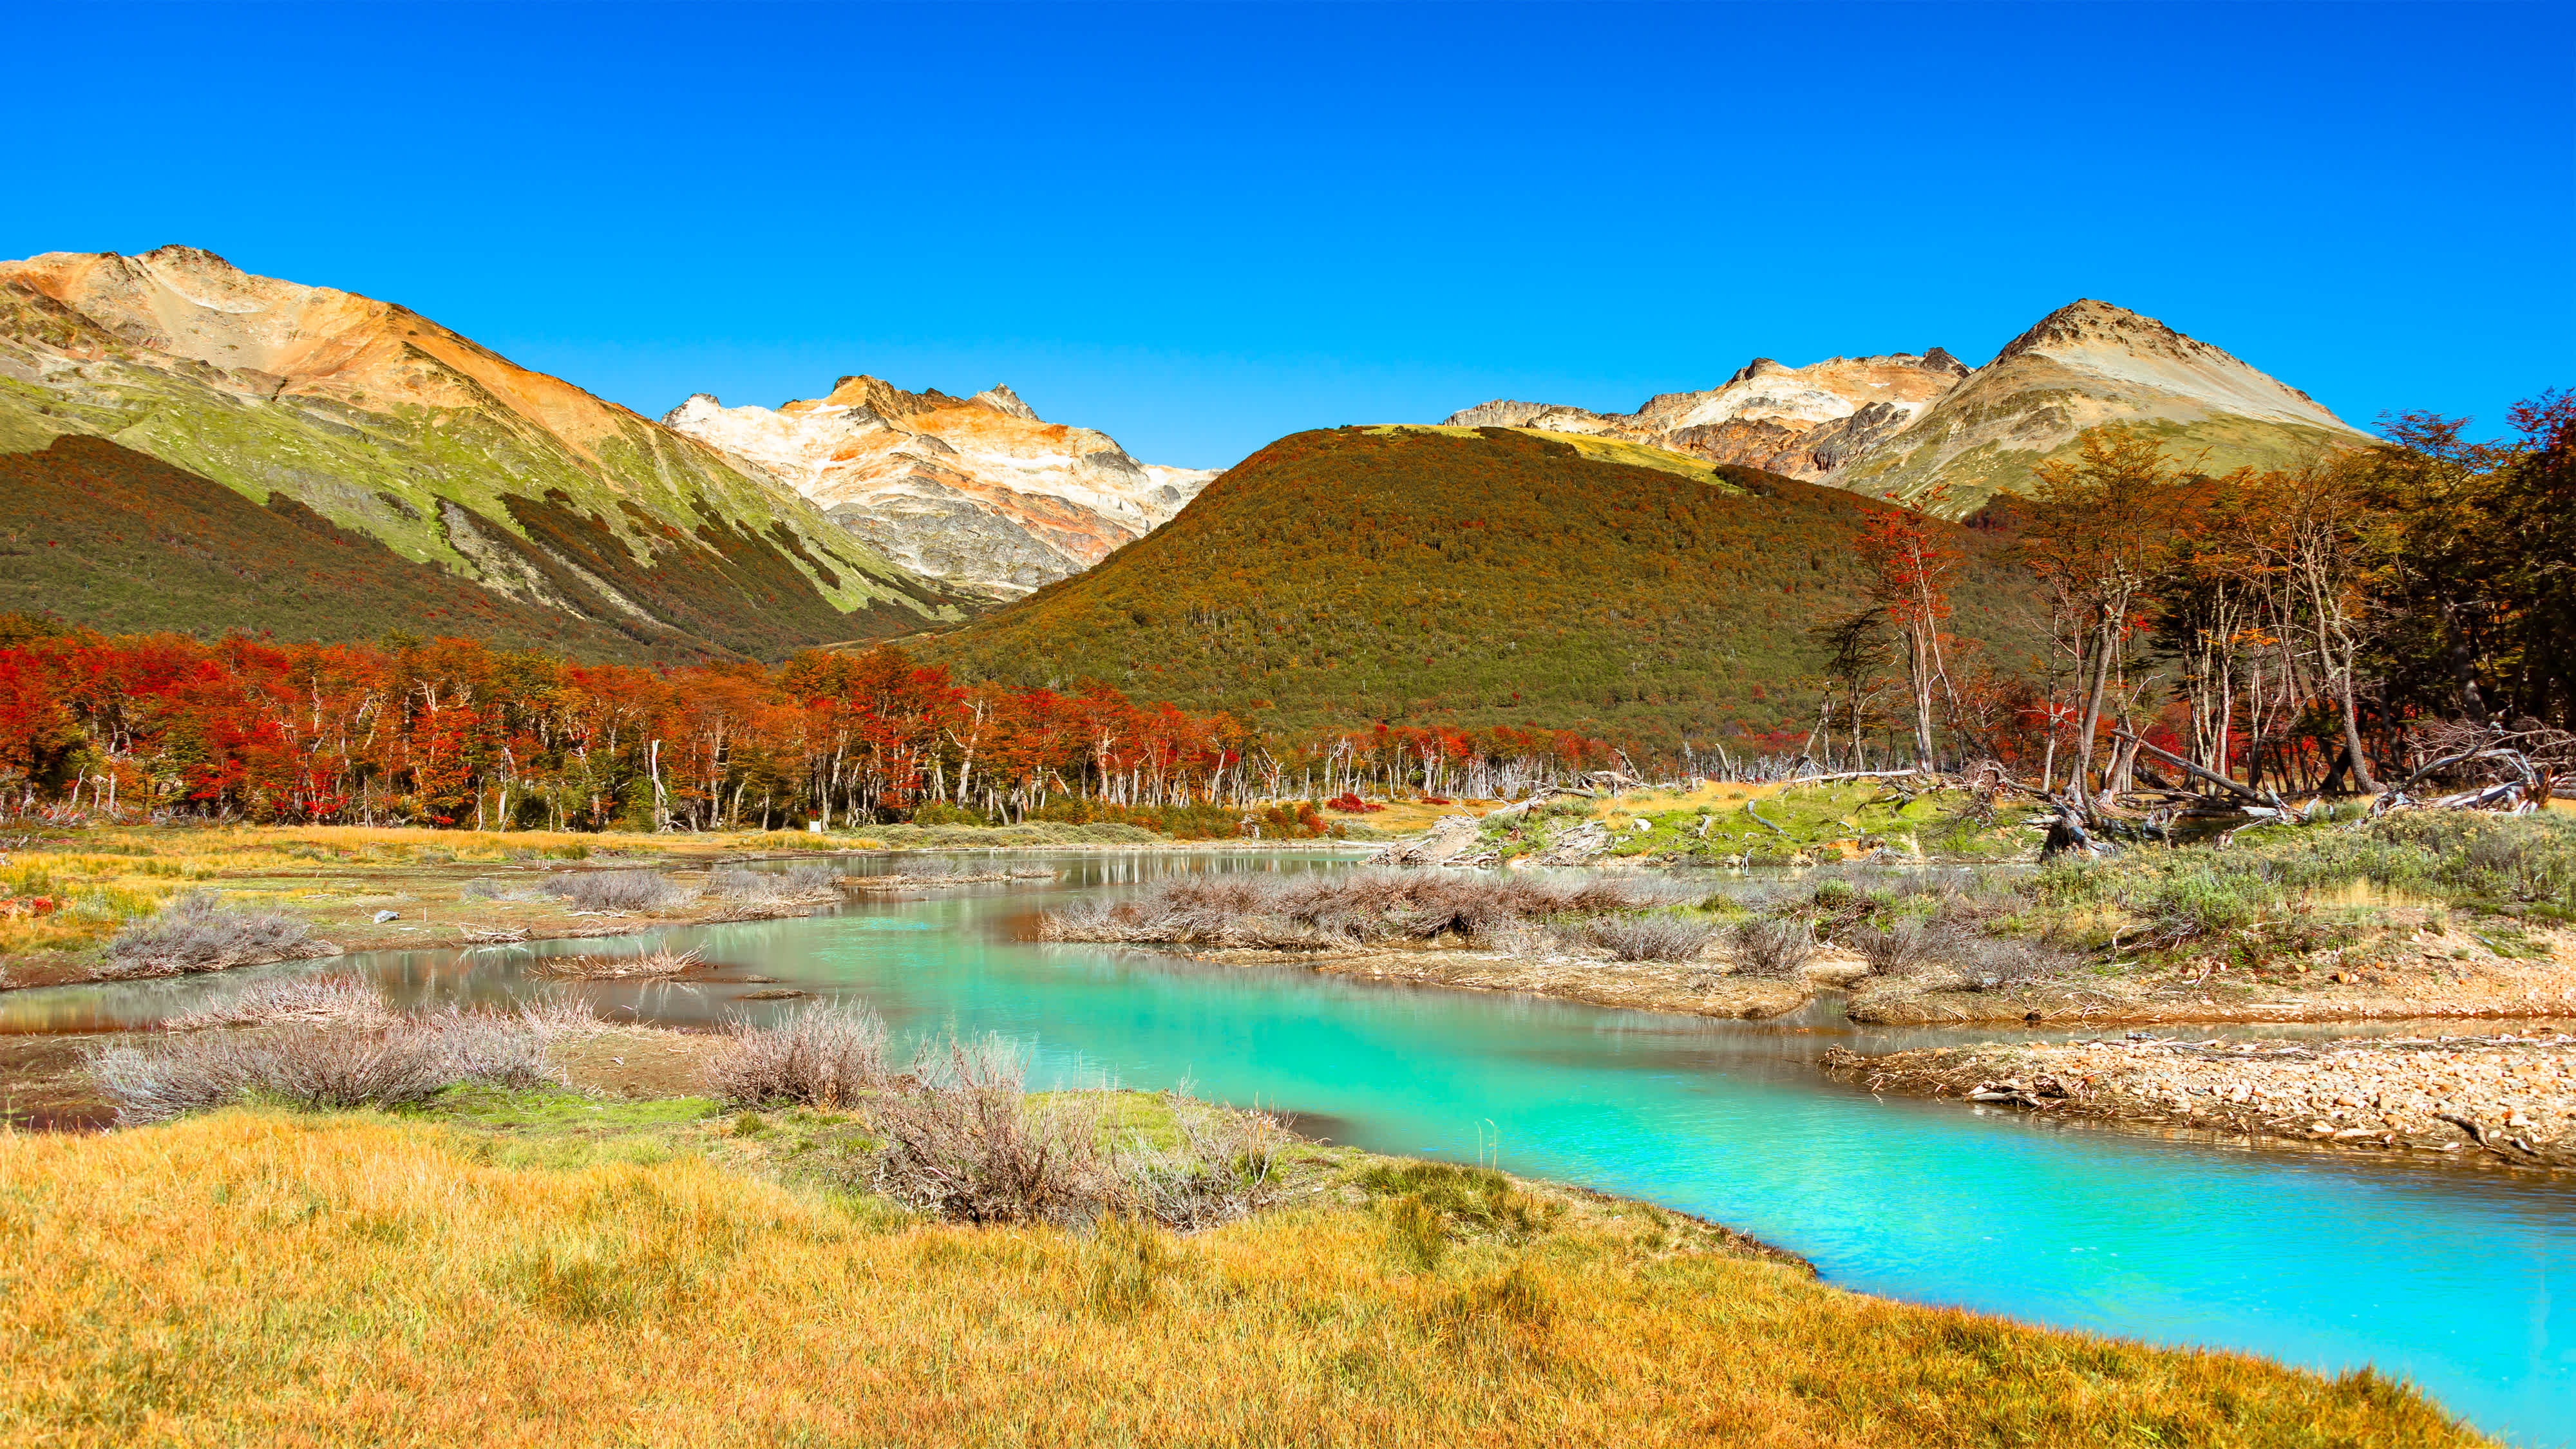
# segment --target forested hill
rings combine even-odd
[[[1277,441],[1220,478],[1171,522],[1083,573],[955,630],[915,640],[921,651],[971,676],[1069,689],[1089,677],[1135,693],[1229,710],[1265,733],[1360,721],[1582,727],[1652,743],[1807,729],[1816,693],[1795,683],[1823,663],[1813,627],[1863,605],[1869,578],[1854,543],[1866,516],[1889,505],[1772,474],[1607,440],[1507,429],[1391,427],[1307,431]],[[1933,520],[1934,536],[1967,554],[1952,626],[2021,666],[2030,646],[2011,634],[2027,583],[1999,562],[1993,536]]]

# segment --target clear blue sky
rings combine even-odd
[[[1747,360],[1946,347],[1974,364],[2056,305],[2087,295],[2142,310],[2309,391],[2353,422],[2416,406],[2500,423],[2512,399],[2576,380],[2576,12],[2566,5],[1156,6],[18,6],[10,23],[20,112],[0,255],[196,243],[258,272],[395,299],[531,365],[654,415],[695,391],[773,405],[854,371],[961,393],[1008,380],[1047,418],[1105,428],[1147,461],[1216,466],[1299,427],[1429,418],[1499,395],[1626,409],[1654,391],[1710,386]]]

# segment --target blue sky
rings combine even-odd
[[[962,393],[1007,380],[1048,418],[1104,428],[1145,460],[1214,467],[1299,427],[1438,416],[1498,395],[1626,409],[1656,391],[1711,386],[1745,361],[1945,347],[1973,363],[2076,296],[2111,299],[2236,353],[2364,425],[2385,409],[2428,408],[2497,425],[2511,400],[2576,379],[2576,16],[2570,5],[1920,5],[973,6],[20,6],[12,50],[55,60],[28,72],[0,255],[196,243],[257,272],[396,299],[528,364],[655,415],[696,390],[772,406],[855,371]]]

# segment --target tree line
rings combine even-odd
[[[1228,715],[1132,701],[1104,685],[1059,691],[964,683],[890,645],[858,653],[807,651],[774,668],[745,663],[655,668],[586,664],[459,639],[282,645],[236,636],[209,643],[181,635],[107,636],[23,618],[0,618],[0,809],[127,818],[186,816],[285,822],[575,830],[739,829],[870,823],[1122,819],[1166,827],[1177,811],[1201,830],[1261,801],[1419,788],[1506,790],[1611,763],[1618,752],[1597,739],[1550,730],[1371,729],[1330,734],[1296,747],[1253,739]]]
[[[2323,455],[2302,468],[2209,475],[2132,425],[2088,431],[2074,457],[2040,466],[2031,496],[1998,498],[1975,522],[2016,535],[2014,553],[2036,583],[2044,656],[2018,664],[1990,659],[1944,628],[1959,557],[1909,512],[1874,516],[1860,543],[1874,582],[1867,606],[1820,623],[1820,708],[1805,749],[1833,764],[2000,762],[2079,803],[2194,770],[2259,789],[2374,792],[2476,737],[2544,742],[2576,724],[2576,396],[2556,390],[2511,409],[2512,437],[2471,442],[2465,420],[2414,412],[2386,420],[2383,444]]]

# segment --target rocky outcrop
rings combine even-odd
[[[1657,395],[1631,414],[1605,414],[1549,404],[1499,400],[1459,412],[1446,421],[1450,426],[1496,426],[1613,437],[1658,446],[1717,462],[1753,466],[1799,478],[1821,478],[1854,450],[1855,435],[1871,439],[1902,428],[1969,371],[1938,347],[1927,353],[1832,359],[1795,369],[1768,358],[1756,358],[1716,389]]]
[[[2028,490],[2036,464],[2070,453],[2083,430],[2108,422],[2133,422],[2167,441],[2169,453],[2210,470],[2293,467],[2324,451],[2370,441],[2316,402],[2221,350],[2104,301],[2079,300],[2043,319],[1973,371],[1946,351],[1832,359],[1800,368],[1757,357],[1715,390],[1658,395],[1630,414],[1605,414],[1543,402],[1495,401],[1451,415],[1450,426],[1519,428],[1612,437],[1929,506],[1956,517],[1998,492]]]
[[[664,424],[764,469],[904,566],[950,584],[1010,598],[1081,570],[1172,517],[1216,475],[1214,471],[1141,465],[1102,432],[1045,422],[1007,386],[962,399],[934,391],[904,392],[875,377],[843,377],[824,398],[790,402],[775,410],[753,406],[726,408],[716,397],[698,393],[664,416]]]

